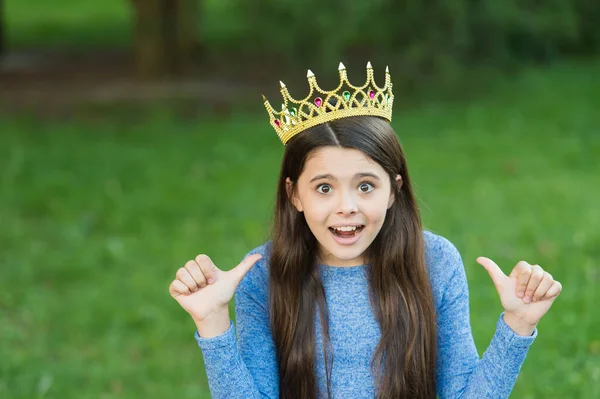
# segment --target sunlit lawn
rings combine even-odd
[[[263,115],[236,115],[229,119],[184,119],[168,113],[148,111],[145,117],[79,118],[61,122],[18,117],[0,119],[0,398],[20,398],[209,398],[200,350],[193,339],[194,324],[168,295],[167,287],[178,266],[197,253],[207,252],[221,268],[232,268],[248,250],[266,241],[282,147]],[[597,64],[585,67],[563,66],[544,72],[533,72],[498,89],[492,96],[469,104],[440,104],[418,109],[396,111],[393,123],[405,148],[422,207],[426,227],[452,240],[462,253],[471,289],[473,330],[480,353],[486,349],[501,308],[489,276],[473,261],[479,254],[494,258],[507,273],[520,258],[540,264],[564,285],[564,291],[542,323],[514,391],[514,398],[600,398],[600,323],[597,288],[600,278],[600,164],[600,77]]]

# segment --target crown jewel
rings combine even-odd
[[[393,101],[392,85],[388,67],[386,66],[384,86],[380,88],[376,84],[373,77],[373,69],[369,61],[367,65],[367,80],[362,86],[353,86],[348,80],[345,66],[340,62],[339,67],[340,83],[333,91],[325,91],[320,88],[312,71],[308,70],[307,77],[309,85],[309,93],[303,100],[296,100],[291,97],[284,83],[280,82],[283,99],[281,111],[276,111],[263,95],[264,104],[269,115],[271,125],[284,145],[294,136],[304,130],[322,123],[346,117],[363,115],[380,116],[391,122]]]

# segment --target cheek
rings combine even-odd
[[[320,201],[315,201],[307,205],[304,209],[305,217],[310,224],[321,224],[326,222],[330,214],[330,210],[326,202]]]
[[[387,213],[388,209],[388,197],[382,197],[366,202],[363,208],[363,212],[372,223],[382,223]]]

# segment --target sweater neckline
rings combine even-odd
[[[319,264],[319,268],[324,271],[330,274],[343,275],[350,275],[362,273],[365,271],[367,265],[364,264],[360,265],[343,267],[345,266],[334,266],[323,264]]]

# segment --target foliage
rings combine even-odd
[[[308,63],[334,64],[348,53],[365,52],[373,59],[394,62],[410,73],[411,79],[414,75],[449,74],[460,66],[482,63],[502,67],[518,62],[551,61],[569,53],[587,54],[600,52],[600,35],[591,26],[600,26],[600,3],[583,0],[516,1],[472,0],[415,0],[335,1],[325,2],[310,0],[300,3],[292,0],[240,2],[236,9],[243,9],[247,31],[244,47],[248,51],[277,51],[294,61]]]
[[[132,15],[127,0],[108,0],[100,2],[92,0],[83,1],[75,0],[63,0],[50,2],[43,0],[4,0],[7,36],[9,43],[12,47],[34,47],[32,48],[72,45],[91,48],[99,46],[114,45],[125,45],[131,41],[131,21]]]
[[[600,50],[600,3],[594,0],[508,0],[504,1],[486,0],[375,0],[367,2],[358,0],[330,1],[307,0],[303,2],[291,0],[209,0],[201,2],[200,39],[208,51],[217,52],[227,49],[243,53],[262,54],[276,54],[291,62],[334,64],[349,53],[368,53],[374,59],[395,60],[410,70],[442,73],[460,65],[476,62],[499,66],[521,61],[550,61],[566,54],[597,54]],[[22,44],[51,41],[92,45],[103,41],[123,43],[130,39],[132,11],[129,0],[108,0],[101,2],[62,0],[50,3],[40,0],[6,0],[10,41]]]

